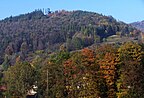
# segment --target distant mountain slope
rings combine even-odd
[[[137,22],[131,23],[132,26],[144,32],[144,21],[140,21],[142,22]]]
[[[66,11],[58,11],[45,15],[42,11],[38,10],[40,11],[35,11],[30,13],[21,15],[14,17],[10,17],[0,21],[0,56],[3,58],[0,61],[1,64],[3,61],[4,56],[7,55],[13,59],[14,59],[19,56],[23,59],[27,57],[29,53],[34,52],[40,50],[42,50],[46,52],[52,52],[58,50],[60,46],[65,46],[69,51],[78,49],[82,49],[84,47],[91,46],[89,45],[100,43],[107,40],[105,40],[105,39],[113,35],[126,36],[124,37],[136,36],[138,33],[138,31],[129,25],[122,22],[118,22],[111,16],[104,16],[100,14],[91,12],[83,11],[70,11],[72,12]]]

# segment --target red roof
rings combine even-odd
[[[0,91],[5,91],[6,90],[6,86],[0,86]]]

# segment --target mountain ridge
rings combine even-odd
[[[142,30],[140,31],[144,32],[144,20],[142,21],[141,21],[130,23],[130,25],[131,25],[139,30]]]

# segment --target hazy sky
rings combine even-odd
[[[49,8],[53,11],[58,10],[63,10],[61,9],[68,10],[82,10],[95,12],[104,14],[105,15],[111,15],[118,20],[123,21],[127,23],[144,20],[144,0],[1,0],[0,3],[0,19],[3,19],[12,15],[13,16],[15,16],[21,14],[27,13],[35,10],[36,9]]]

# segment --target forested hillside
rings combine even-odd
[[[12,16],[0,21],[0,58],[0,63],[4,65],[8,63],[12,65],[15,63],[16,58],[20,56],[21,61],[27,60],[27,61],[31,60],[32,56],[28,56],[34,53],[39,51],[39,50],[46,53],[50,53],[56,51],[60,49],[60,46],[64,46],[69,51],[81,49],[85,47],[91,46],[91,45],[109,41],[112,42],[122,42],[132,38],[129,37],[137,37],[140,32],[128,25],[122,22],[118,22],[111,16],[105,16],[101,14],[91,12],[83,11],[61,11],[49,12],[48,14],[44,14],[41,10],[38,10],[33,12],[13,17]],[[112,35],[117,35],[116,38],[113,39]],[[127,37],[125,38],[121,40],[122,37]]]
[[[5,95],[9,98],[26,98],[26,97],[32,89],[34,89],[38,98],[144,98],[144,54],[144,47],[142,43],[137,42],[141,42],[140,31],[127,24],[116,20],[111,16],[106,16],[97,13],[84,11],[60,11],[50,12],[45,14],[40,10],[36,10],[36,11],[29,13],[13,17],[12,16],[0,21],[0,80],[0,98],[4,98]],[[38,88],[33,88],[36,86]]]

